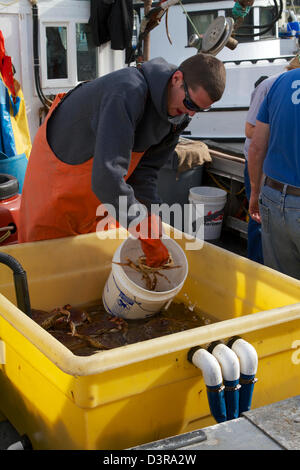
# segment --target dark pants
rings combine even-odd
[[[248,229],[248,243],[247,254],[249,259],[255,261],[264,265],[262,249],[261,228],[261,225],[255,221],[249,216]],[[250,184],[247,161],[245,161],[244,180],[246,196],[249,202],[250,198],[251,188]]]

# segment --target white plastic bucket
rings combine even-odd
[[[113,258],[112,269],[104,288],[102,296],[103,303],[107,312],[114,315],[128,319],[139,319],[154,315],[156,313],[176,296],[181,289],[185,281],[188,271],[188,263],[184,252],[178,244],[172,239],[164,237],[163,242],[166,246],[174,261],[174,266],[180,266],[179,268],[161,271],[165,277],[157,276],[157,284],[154,291],[150,291],[145,288],[145,281],[140,273],[129,267],[119,265],[114,263],[125,263],[127,258],[135,262],[143,253],[139,240],[129,237],[119,247],[116,251]]]
[[[199,217],[202,223],[204,223],[204,240],[218,239],[220,237],[221,233],[223,218],[223,212],[227,198],[227,194],[224,190],[214,187],[199,186],[201,187],[196,187],[190,188],[189,195],[189,201],[192,206],[190,213],[192,218],[192,222],[196,222],[196,227],[198,227],[197,218]]]

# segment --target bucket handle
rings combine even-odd
[[[171,299],[164,305],[163,310],[167,310],[168,309],[170,305],[173,300],[173,298]]]

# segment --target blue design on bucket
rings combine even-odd
[[[134,305],[134,303],[140,304],[139,303],[125,295],[123,291],[121,291],[121,290],[117,284],[114,276],[112,276],[114,281],[115,285],[119,291],[119,297],[122,302],[120,305],[121,305],[121,307],[123,302],[123,305],[126,304]]]
[[[135,302],[131,299],[126,296],[122,291],[119,292],[118,305],[121,307],[125,309],[130,309],[130,306],[134,305]]]
[[[151,316],[153,315],[153,311],[151,310],[146,310],[146,309],[142,307],[142,302],[138,302],[135,297],[132,299],[125,295],[121,290],[118,285],[116,281],[114,276],[112,275],[116,287],[119,291],[119,297],[123,298],[124,301],[131,306],[135,304],[138,305],[141,310],[145,312],[148,312],[147,316]],[[125,306],[124,306],[120,301],[119,306],[125,308]],[[130,307],[128,306],[126,307],[129,311],[130,309]]]
[[[115,279],[114,275],[112,275],[113,280],[117,289],[118,289],[119,293],[118,297],[116,301],[113,305],[111,309],[108,308],[109,312],[113,315],[118,315],[118,314],[122,315],[124,311],[125,310],[129,311],[134,304],[137,304],[138,306],[142,305],[134,299],[132,299],[125,294],[119,287]]]

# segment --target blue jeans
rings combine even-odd
[[[262,239],[264,259],[266,265],[283,273],[300,280],[300,196],[285,195],[286,188],[281,192],[267,186],[263,186],[260,194],[259,206],[262,224]]]
[[[248,235],[247,254],[248,258],[259,263],[264,264],[262,248],[261,229],[261,225],[255,221],[249,216],[248,227]],[[244,181],[246,196],[249,203],[251,189],[249,177],[247,159],[245,162],[244,177]]]

